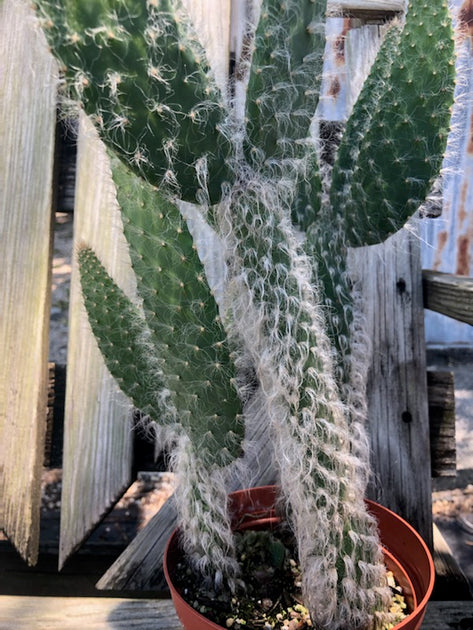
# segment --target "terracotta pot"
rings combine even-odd
[[[428,548],[417,532],[403,519],[391,511],[371,501],[367,501],[368,508],[375,516],[379,524],[380,535],[386,565],[395,575],[398,583],[402,586],[411,614],[405,619],[392,630],[418,630],[424,617],[426,606],[433,589],[435,575],[433,562]],[[231,493],[229,497],[233,518],[233,526],[235,530],[252,529],[265,529],[275,527],[279,521],[275,508],[278,497],[278,486],[264,486]],[[172,577],[174,568],[183,559],[178,543],[178,533],[176,529],[171,536],[166,547],[164,558],[164,572],[178,617],[186,630],[226,630],[199,613],[182,598],[173,583]]]

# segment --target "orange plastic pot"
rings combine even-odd
[[[422,624],[427,604],[433,589],[435,573],[431,555],[425,543],[416,531],[403,519],[391,511],[371,501],[367,501],[368,508],[378,521],[381,541],[386,565],[394,574],[398,582],[402,586],[411,614],[392,630],[418,630]],[[274,527],[279,521],[275,507],[278,497],[278,486],[263,486],[235,492],[229,495],[230,507],[233,515],[232,524],[235,530],[252,529],[264,529]],[[174,585],[172,576],[176,565],[184,559],[178,543],[178,531],[175,529],[168,542],[164,556],[164,572],[178,617],[186,630],[225,630],[224,628],[203,616],[184,600]]]

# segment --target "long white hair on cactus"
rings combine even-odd
[[[234,542],[228,509],[228,477],[225,468],[211,466],[201,458],[187,436],[182,435],[174,451],[171,464],[176,473],[176,484],[175,496],[178,509],[178,525],[180,529],[182,546],[193,567],[216,588],[227,586],[234,590],[239,572],[239,568],[235,558]]]
[[[312,264],[303,253],[291,224],[288,210],[292,200],[292,182],[269,180],[247,169],[225,204],[221,204],[221,232],[232,258],[227,293],[231,311],[230,334],[244,340],[246,349],[252,357],[258,379],[264,392],[280,467],[282,489],[289,507],[289,516],[295,529],[303,575],[303,589],[314,623],[331,628],[367,627],[388,596],[384,586],[384,567],[379,549],[375,522],[366,512],[360,495],[357,470],[361,463],[352,452],[347,413],[333,376],[332,352],[318,295],[312,284]],[[338,589],[338,597],[333,599],[333,592]]]

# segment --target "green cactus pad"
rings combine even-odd
[[[334,363],[338,385],[346,384],[349,378],[346,360],[350,350],[350,330],[353,320],[353,311],[350,280],[347,266],[345,242],[333,223],[329,225],[324,221],[317,223],[313,223],[307,232],[306,250],[309,256],[313,259],[316,270],[316,275],[325,312],[327,332],[334,350]]]
[[[453,101],[454,73],[453,40],[451,23],[446,2],[440,0],[422,1],[410,2],[405,25],[401,34],[398,48],[395,52],[396,33],[392,32],[373,67],[347,125],[333,173],[331,199],[335,214],[343,216],[347,245],[358,246],[381,242],[400,229],[424,200],[441,167],[449,129],[450,109]]]
[[[207,185],[211,203],[218,201],[221,195],[221,184],[230,177],[225,160],[230,152],[230,144],[218,129],[227,114],[222,97],[210,73],[203,51],[191,35],[185,21],[177,13],[180,3],[173,0],[92,0],[81,2],[77,0],[37,0],[36,4],[52,48],[63,64],[67,86],[78,95],[87,113],[91,115],[105,142],[116,151],[139,174],[155,185],[168,187],[186,200],[195,201],[199,191]]]
[[[189,431],[192,441],[199,443],[199,449],[215,457],[217,452],[222,456],[221,465],[240,454],[240,443],[243,433],[243,424],[241,420],[241,404],[235,386],[235,368],[230,357],[225,331],[219,316],[218,308],[207,283],[202,265],[185,222],[177,208],[151,186],[143,183],[118,161],[113,160],[112,169],[123,219],[125,235],[129,244],[133,267],[137,278],[138,290],[143,300],[145,316],[165,372],[168,385],[184,426]]]
[[[82,293],[90,324],[108,369],[121,389],[141,411],[159,423],[171,424],[177,420],[170,408],[165,406],[165,382],[156,363],[149,360],[149,352],[145,353],[143,333],[147,327],[139,310],[116,284],[99,261],[94,252],[90,248],[82,247],[78,255]]]
[[[304,144],[318,100],[322,72],[325,41],[324,19],[326,7],[325,1],[303,0],[264,0],[257,29],[248,88],[246,109],[248,142],[246,152],[249,159],[254,158],[258,161],[297,157],[304,153]]]
[[[308,148],[307,151],[305,173],[299,174],[298,180],[296,185],[295,196],[291,211],[291,216],[293,223],[299,227],[304,232],[308,231],[309,226],[317,221],[319,217],[321,208],[322,186],[322,181],[319,172],[319,161],[316,151],[312,148]]]

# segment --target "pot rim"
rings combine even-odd
[[[392,511],[376,502],[365,499],[366,503],[370,512],[377,518],[377,514],[383,514],[406,529],[411,538],[419,545],[424,558],[427,562],[428,579],[426,585],[422,584],[420,588],[425,591],[419,602],[410,566],[406,566],[405,561],[400,559],[396,551],[382,541],[383,550],[393,557],[413,584],[414,608],[404,620],[397,624],[393,630],[401,630],[411,626],[414,616],[420,623],[424,616],[427,603],[432,593],[435,579],[435,569],[431,554],[426,544],[416,530],[404,519]],[[184,598],[177,590],[170,575],[168,567],[168,555],[172,547],[178,544],[179,529],[175,528],[167,542],[164,554],[163,566],[165,577],[173,597],[177,597],[181,607],[185,607],[190,612],[200,615]],[[247,495],[250,499],[252,489],[261,494],[268,492],[276,497],[278,486],[268,485],[235,491],[229,494],[230,499]],[[267,515],[271,513],[274,520],[274,509],[269,508],[264,516],[264,511],[260,509],[262,520],[270,521],[272,517]],[[205,618],[208,623],[209,630],[224,630],[224,628],[209,619]],[[242,529],[251,528],[251,523],[245,522]],[[257,523],[260,517],[251,519],[253,523]]]

